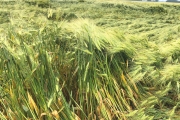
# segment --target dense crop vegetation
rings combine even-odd
[[[88,1],[81,0],[77,1],[67,1],[55,2],[45,1],[37,2],[29,1],[5,2],[0,2],[0,102],[0,119],[11,119],[16,120],[33,119],[82,120],[115,120],[119,119],[128,120],[176,120],[180,119],[179,115],[180,89],[180,39],[179,41],[180,33],[180,6],[175,4],[159,3],[144,3],[108,1]]]

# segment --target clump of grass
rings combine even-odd
[[[78,2],[85,2],[85,0],[78,0]]]
[[[9,22],[9,17],[8,19],[9,13],[10,12],[2,11],[1,10],[0,17],[0,22],[1,24]]]
[[[111,109],[114,111],[122,111],[126,109],[134,109],[129,106],[135,104],[132,106],[137,107],[135,99],[139,98],[134,98],[133,93],[130,89],[133,89],[138,93],[135,83],[132,88],[129,85],[129,93],[130,91],[129,97],[133,99],[126,103],[124,98],[119,98],[120,95],[123,94],[118,88],[125,89],[127,88],[122,84],[134,84],[130,83],[126,80],[126,66],[125,64],[128,59],[130,59],[133,54],[133,47],[131,47],[127,40],[121,36],[121,34],[116,33],[109,31],[108,36],[105,31],[97,27],[90,22],[86,20],[79,20],[65,27],[65,29],[74,33],[76,40],[74,44],[73,42],[75,54],[75,63],[77,71],[77,76],[76,74],[77,80],[77,88],[79,88],[78,92],[79,98],[75,101],[83,108],[81,108],[86,114],[88,116],[92,113],[100,118],[106,118],[110,119],[115,118],[121,118],[119,114],[115,115],[110,111],[108,110],[110,106],[118,106]],[[87,118],[79,110],[81,118]],[[110,102],[106,103],[106,98]],[[72,81],[69,83],[74,83],[72,78]],[[120,101],[124,101],[125,103],[121,103]],[[120,84],[119,80],[122,82]],[[85,102],[82,100],[87,100]],[[102,107],[100,103],[101,103],[102,101]]]
[[[106,31],[96,26],[87,20],[79,20],[72,23],[64,23],[64,26],[54,27],[53,31],[48,23],[47,26],[41,27],[39,31],[32,32],[28,31],[24,32],[15,31],[13,26],[10,30],[7,37],[2,45],[3,46],[1,50],[3,59],[7,60],[4,68],[6,79],[10,80],[8,84],[11,87],[6,87],[8,95],[5,99],[8,103],[3,105],[5,110],[9,109],[12,111],[17,111],[17,113],[11,112],[4,116],[15,118],[25,119],[29,118],[38,119],[42,117],[49,119],[52,118],[72,119],[74,115],[78,116],[83,119],[94,118],[95,116],[99,118],[106,118],[110,119],[121,118],[121,111],[133,109],[137,107],[136,99],[139,98],[133,94],[139,94],[137,87],[133,82],[128,80],[127,73],[127,67],[126,62],[130,60],[133,54],[133,48],[129,42],[118,32]],[[119,111],[119,114],[114,114],[110,109],[111,107],[113,111]],[[118,98],[124,94],[129,97],[125,97]],[[16,50],[16,54],[12,52]],[[15,27],[18,24],[14,24]],[[57,39],[54,42],[53,39]]]
[[[49,8],[51,6],[50,1],[51,0],[29,0],[24,2],[27,3],[30,5],[37,5],[38,7],[45,8]]]
[[[61,21],[66,20],[70,21],[74,19],[75,19],[79,18],[75,15],[76,14],[71,12],[69,13],[65,12],[61,10],[56,10],[56,12],[52,12],[54,11],[52,10],[47,12],[49,13],[48,18],[50,20],[57,21]]]
[[[167,12],[167,10],[160,6],[152,6],[154,7],[150,7],[146,9],[145,8],[145,12],[152,13],[152,14],[157,13],[155,14],[159,13],[158,14],[161,13],[161,14],[164,13],[166,14]]]

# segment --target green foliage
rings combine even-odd
[[[85,0],[78,0],[78,2],[85,2]]]
[[[180,71],[180,56],[180,45],[178,31],[179,33],[178,11],[172,14],[172,10],[179,9],[178,5],[149,4],[143,3],[144,6],[134,3],[127,2],[114,4],[110,2],[83,2],[67,2],[67,1],[51,3],[50,1],[30,1],[28,2],[21,2],[13,4],[9,3],[1,3],[0,16],[1,25],[0,32],[0,116],[1,119],[48,119],[78,120],[105,119],[110,120],[125,119],[136,120],[140,118],[144,120],[175,119],[179,119],[179,102],[180,89],[179,85]],[[7,15],[9,18],[3,18]],[[167,17],[163,18],[166,13]]]

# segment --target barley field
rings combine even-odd
[[[5,120],[179,120],[180,118],[180,4],[173,3],[141,2],[110,0],[67,0],[57,1],[43,0],[39,1],[35,0],[11,0],[13,1],[2,0],[0,3],[0,119]]]

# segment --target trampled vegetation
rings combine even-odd
[[[179,108],[180,96],[180,38],[180,5],[168,3],[149,3],[94,1],[88,1],[82,2],[78,1],[44,2],[21,1],[9,2],[4,2],[0,3],[0,76],[0,119],[9,120],[16,120],[35,119],[50,120],[54,119],[61,120],[117,120],[121,119],[126,120],[179,120],[180,112]]]

